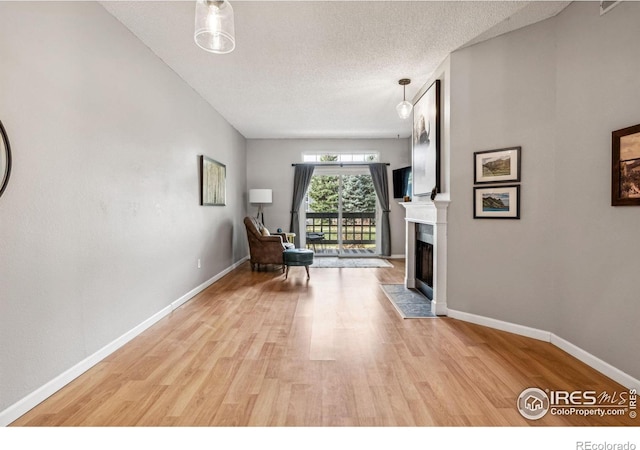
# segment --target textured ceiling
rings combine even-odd
[[[375,138],[408,137],[411,133],[410,123],[399,119],[394,108],[402,99],[402,88],[397,84],[400,78],[410,78],[412,82],[407,88],[407,99],[411,99],[450,52],[464,46],[554,16],[570,2],[402,1],[301,1],[283,2],[231,0],[235,15],[236,49],[228,55],[210,54],[198,48],[193,41],[195,1],[106,1],[100,3],[130,30],[247,138]]]

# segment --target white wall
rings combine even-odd
[[[640,207],[610,207],[611,131],[640,123],[640,60],[633,55],[640,39],[640,3],[624,2],[602,17],[597,2],[575,2],[554,18],[451,54],[451,201],[449,221],[449,308],[550,331],[636,378],[640,377],[640,359],[634,357],[640,337],[640,306],[636,279],[638,272]],[[522,145],[522,219],[510,221],[472,219],[473,151]]]
[[[249,139],[247,143],[247,167],[248,189],[257,188],[268,188],[273,190],[273,204],[265,206],[264,214],[266,227],[272,230],[279,228],[289,230],[293,189],[294,163],[302,163],[302,152],[315,152],[324,151],[345,152],[374,151],[380,153],[380,162],[390,163],[388,171],[390,196],[392,196],[392,170],[411,164],[410,139],[325,139]],[[405,242],[404,208],[399,205],[397,200],[390,201],[391,255],[403,255]],[[257,206],[248,204],[249,214],[255,214]]]
[[[640,2],[623,2],[603,16],[599,16],[597,2],[576,2],[564,13],[558,16],[556,147],[556,187],[558,234],[556,241],[556,255],[558,335],[576,344],[636,378],[640,378],[640,360],[637,356],[640,348],[640,291],[638,284],[640,269],[640,207],[610,207],[611,185],[611,131],[640,123],[640,62],[638,46],[640,42]]]
[[[553,270],[550,257],[554,200],[555,49],[554,22],[546,21],[533,27],[529,27],[451,54],[451,204],[449,210],[449,308],[548,330],[553,319]],[[522,146],[521,220],[473,219],[473,152],[500,148]]]
[[[73,2],[0,2],[0,117],[9,133],[14,159],[10,182],[0,202],[0,412],[247,255],[245,228],[246,140],[146,47],[97,3]],[[199,207],[197,155],[204,154],[227,165],[227,207]],[[197,270],[197,258],[202,259],[202,269]]]

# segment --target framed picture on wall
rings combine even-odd
[[[491,183],[521,182],[521,178],[520,174],[521,170],[521,147],[511,147],[502,149],[474,152],[474,184]]]
[[[226,166],[201,154],[200,159],[200,205],[209,206],[222,206],[226,205]]]
[[[412,134],[413,162],[412,180],[413,186],[413,195],[418,196],[430,195],[434,197],[436,193],[440,192],[440,80],[436,80],[425,92],[415,104],[413,111],[413,130]]]
[[[623,206],[640,205],[640,124],[612,132],[612,198],[611,202],[612,206]]]
[[[501,186],[481,187],[474,187],[474,218],[503,219],[520,219],[520,185],[499,185]]]

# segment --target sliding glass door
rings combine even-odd
[[[376,242],[376,222],[377,200],[369,171],[367,167],[351,168],[332,167],[320,168],[315,171],[307,194],[306,211],[306,235],[307,247],[313,249],[318,256],[369,256],[378,254]]]

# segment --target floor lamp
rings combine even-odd
[[[263,204],[272,204],[272,189],[251,189],[249,192],[249,202],[253,204],[258,204],[258,212],[256,218],[261,220],[261,221],[264,226]]]

